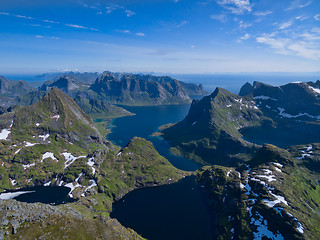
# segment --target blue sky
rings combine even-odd
[[[104,70],[134,72],[194,73],[253,72],[320,72],[320,0],[314,0],[156,0],[119,0],[115,1],[103,0],[0,0],[0,73],[37,73],[61,70],[100,71]]]

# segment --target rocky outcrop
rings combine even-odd
[[[75,211],[72,206],[54,206],[37,203],[24,203],[13,200],[0,200],[0,239],[43,239],[62,239],[64,238],[77,240],[78,239],[142,239],[139,235],[132,230],[124,227],[116,220],[108,217],[92,213],[80,206],[77,207],[83,212]]]

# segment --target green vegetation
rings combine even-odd
[[[217,239],[229,239],[235,234],[241,239],[253,239],[254,234],[258,233],[260,224],[267,224],[267,229],[275,234],[280,234],[286,239],[318,239],[320,236],[319,225],[320,187],[318,183],[320,176],[318,172],[309,170],[302,164],[305,160],[293,158],[289,152],[271,145],[264,145],[248,163],[250,167],[242,166],[238,168],[230,168],[219,166],[207,166],[202,168],[196,172],[197,179],[205,188],[211,203],[211,207],[215,210],[218,226]],[[275,202],[273,206],[268,206],[266,202],[276,200],[281,199],[283,201]],[[303,235],[298,231],[299,223],[303,226]],[[297,153],[297,148],[292,148],[293,153]],[[263,221],[257,225],[253,223]],[[305,150],[307,146],[303,146]]]
[[[12,217],[8,212],[3,212],[3,216],[7,216],[8,222],[0,227],[0,237],[5,233],[9,239],[33,239],[38,238],[55,239],[65,237],[69,239],[142,239],[139,235],[130,229],[126,229],[117,222],[109,218],[109,213],[112,209],[112,203],[134,189],[144,187],[173,183],[189,173],[176,169],[156,151],[152,143],[140,138],[133,138],[126,147],[121,149],[104,139],[101,134],[106,135],[107,131],[106,127],[107,121],[101,121],[96,124],[77,105],[72,99],[57,89],[53,89],[42,100],[28,107],[18,109],[13,113],[6,113],[0,116],[0,125],[4,128],[9,128],[11,132],[6,140],[0,140],[0,191],[11,189],[49,184],[53,186],[70,183],[77,187],[72,192],[73,197],[78,199],[77,202],[63,206],[55,207],[38,204],[37,205],[18,203],[12,200],[8,201],[0,201],[0,207],[7,204],[13,207],[23,205],[23,209],[27,212],[23,218],[16,216]],[[45,217],[34,218],[34,214],[28,215],[30,211],[29,207],[36,212],[39,207],[39,214],[44,211]],[[14,118],[13,126],[9,127],[12,122]],[[19,224],[15,225],[17,220]]]
[[[174,152],[194,160],[211,164],[217,164],[227,166],[237,166],[243,162],[249,160],[254,152],[258,149],[258,146],[243,140],[238,130],[244,127],[263,125],[268,119],[264,117],[262,113],[252,102],[245,98],[242,98],[223,89],[218,88],[209,96],[205,97],[201,100],[194,100],[188,114],[184,120],[173,125],[162,126],[163,137],[171,143],[174,148]]]

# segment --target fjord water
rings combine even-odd
[[[189,104],[186,105],[153,106],[139,107],[132,107],[122,106],[127,110],[135,114],[134,116],[130,116],[114,119],[111,124],[111,133],[107,135],[107,139],[124,148],[132,138],[136,136],[145,138],[153,143],[158,152],[165,157],[177,168],[188,171],[193,171],[198,169],[201,165],[185,158],[173,155],[169,150],[170,144],[159,137],[150,136],[159,129],[158,128],[163,125],[169,123],[175,123],[183,119],[188,113],[190,106]]]
[[[126,227],[130,227],[148,239],[213,239],[213,233],[214,227],[212,218],[213,214],[208,206],[209,205],[200,186],[195,181],[195,177],[186,177],[177,183],[168,185],[151,188],[139,189],[129,193],[120,200],[113,204],[113,211],[110,216],[115,218]],[[180,169],[191,171],[198,169],[201,165],[183,157],[178,157],[171,154],[169,150],[170,146],[167,142],[160,138],[150,136],[153,132],[157,131],[159,126],[169,123],[174,123],[183,119],[186,115],[189,109],[190,105],[171,105],[173,106],[139,107],[124,107],[137,115],[115,119],[112,123],[111,130],[113,132],[106,137],[116,144],[123,147],[127,144],[129,140],[135,136],[143,137],[152,142],[161,155],[166,157],[174,166]]]

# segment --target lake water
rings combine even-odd
[[[48,204],[57,205],[76,201],[75,199],[69,198],[68,193],[70,192],[70,188],[61,186],[54,187],[50,187],[38,186],[39,187],[23,188],[16,191],[10,191],[0,194],[0,200],[1,199],[9,199],[14,198],[14,199],[22,202],[33,203],[38,202]]]
[[[163,186],[136,190],[128,194],[121,200],[113,204],[114,209],[110,216],[116,218],[122,224],[133,229],[147,239],[156,240],[160,240],[199,239],[203,240],[208,239],[213,239],[213,235],[212,231],[214,228],[212,218],[213,214],[208,205],[205,198],[204,193],[199,185],[195,181],[194,177],[187,177],[177,183]]]

